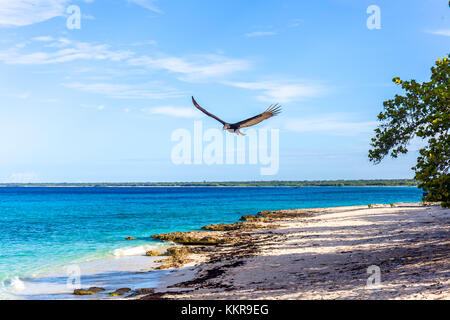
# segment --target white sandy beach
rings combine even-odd
[[[235,231],[251,240],[239,244],[219,246],[210,252],[191,255],[195,262],[173,271],[162,281],[155,294],[142,298],[147,299],[450,299],[450,211],[437,205],[425,206],[418,204],[397,204],[395,208],[382,204],[374,207],[358,206],[308,210],[314,213],[314,217],[286,219],[275,221],[279,228]],[[369,265],[380,267],[381,284],[374,288],[367,287]]]

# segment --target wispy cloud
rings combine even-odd
[[[441,29],[439,30],[427,31],[427,33],[434,34],[434,35],[438,35],[450,37],[450,29]]]
[[[255,31],[257,32],[246,33],[245,36],[248,37],[255,37],[270,36],[275,35],[278,33],[271,31]]]
[[[350,119],[344,115],[334,114],[330,115],[325,115],[312,118],[307,118],[291,119],[286,121],[285,128],[290,131],[299,132],[314,132],[331,134],[336,135],[348,135],[352,136],[357,134],[373,132],[373,131],[377,125],[377,121],[356,121]]]
[[[47,42],[54,41],[54,38],[50,36],[40,36],[32,38],[32,40],[37,41]]]
[[[134,66],[140,66],[152,69],[161,69],[180,74],[179,80],[190,81],[199,81],[224,76],[239,71],[245,70],[249,68],[250,63],[245,60],[229,58],[221,55],[198,55],[200,56],[186,57],[165,56],[156,58],[148,56],[143,56],[131,59],[127,62]]]
[[[154,46],[158,44],[156,40],[144,40],[146,41],[141,41],[135,42],[130,45],[134,46],[142,46],[149,45]]]
[[[55,47],[59,49],[51,51],[45,51],[25,52],[19,48],[12,48],[0,51],[0,60],[7,64],[17,64],[30,65],[49,64],[69,62],[77,60],[104,60],[119,61],[132,56],[134,52],[128,51],[115,51],[111,50],[109,45],[101,44],[93,44],[85,42],[72,41],[64,38],[61,38],[57,41],[52,42],[47,45],[47,49]],[[42,41],[43,37],[42,37],[37,41]]]
[[[224,82],[224,83],[235,87],[258,91],[262,93],[256,97],[261,101],[285,103],[287,102],[296,101],[309,97],[316,96],[325,92],[325,88],[320,85],[297,81],[261,81],[259,82]]]
[[[0,26],[17,26],[15,27],[25,26],[45,21],[57,17],[66,15],[65,10],[72,0],[0,0]],[[125,0],[129,3],[133,3],[151,11],[158,13],[163,13],[156,5],[157,0]],[[90,15],[83,15],[82,18],[87,19],[93,19],[94,17]],[[85,3],[94,2],[91,0],[84,0]]]
[[[130,3],[133,3],[138,5],[144,8],[157,13],[163,13],[156,5],[155,3],[158,2],[155,0],[126,0]]]
[[[79,60],[93,60],[120,61],[129,66],[139,67],[139,71],[152,70],[161,70],[177,74],[177,78],[182,81],[193,82],[208,80],[223,80],[226,76],[239,71],[247,70],[251,65],[250,61],[243,59],[230,58],[222,54],[203,54],[188,56],[178,56],[161,54],[154,56],[146,55],[135,57],[136,53],[130,50],[113,50],[110,45],[76,41],[62,37],[55,39],[50,36],[39,36],[31,39],[37,44],[42,43],[41,47],[31,46],[14,46],[7,49],[0,50],[0,61],[9,64],[32,65],[41,65],[63,63]],[[140,43],[135,43],[131,45],[151,44],[156,45],[155,41],[150,40]]]
[[[110,98],[129,99],[162,99],[180,97],[181,93],[177,90],[169,87],[164,86],[158,83],[150,83],[133,85],[127,84],[97,83],[87,83],[73,82],[71,83],[63,83],[62,85],[68,88],[75,89],[90,93],[103,95]]]
[[[146,108],[141,109],[141,111],[149,114],[160,115],[168,116],[172,117],[189,118],[199,118],[203,115],[195,110],[196,109],[183,107],[163,106],[158,106],[160,107]]]
[[[17,173],[12,173],[8,179],[10,183],[25,183],[34,182],[37,180],[38,176],[35,172],[19,172]]]
[[[101,111],[105,110],[105,105],[92,105],[84,104],[80,104],[81,107],[89,109],[95,109]]]
[[[28,92],[16,92],[18,93],[8,91],[1,94],[5,97],[10,97],[12,98],[24,100],[29,98],[31,94]]]
[[[0,0],[0,26],[24,26],[44,21],[56,17],[64,15],[64,11],[67,4],[71,0],[13,0],[15,1],[7,0]]]

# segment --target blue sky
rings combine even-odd
[[[450,11],[447,0],[365,1],[361,0],[293,1],[109,0],[28,0],[0,1],[0,182],[178,181],[283,179],[288,180],[335,179],[410,178],[421,141],[413,141],[409,154],[395,160],[388,159],[375,167],[367,160],[370,139],[383,102],[401,91],[390,81],[394,77],[424,81],[429,78],[429,69],[436,59],[447,55],[450,43]],[[280,130],[280,170],[275,176],[261,176],[258,165],[174,165],[170,157],[172,148],[171,133],[178,128],[192,129],[194,121],[201,119],[205,128],[219,128],[221,124],[203,116],[191,106],[190,95],[195,96],[204,107],[230,122],[238,121],[263,111],[271,103],[280,102],[284,113],[260,125]],[[369,5],[378,5],[381,13],[381,29],[368,30],[366,24],[369,14],[365,11]],[[81,29],[68,29],[66,25],[69,5],[77,5],[81,10]]]

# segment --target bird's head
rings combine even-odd
[[[226,124],[223,126],[223,130],[226,130],[230,128],[230,124]]]

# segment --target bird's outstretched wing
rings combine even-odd
[[[203,108],[195,101],[194,97],[192,97],[192,101],[195,107],[210,117],[211,117],[222,123],[223,125],[227,124],[225,122],[216,116],[210,113]]]
[[[274,116],[278,115],[281,111],[281,107],[277,104],[269,106],[263,113],[248,119],[235,123],[234,125],[238,127],[238,128],[249,127],[257,124],[273,116]]]

